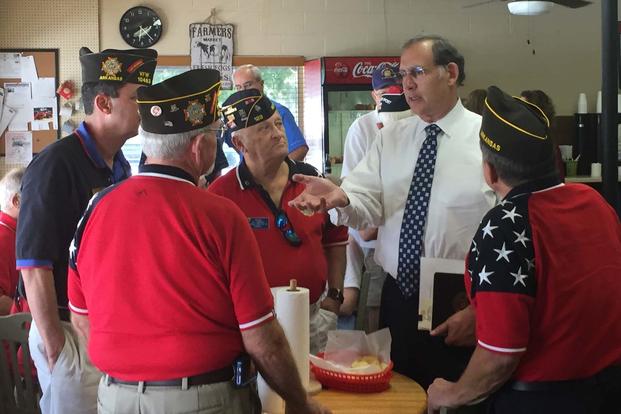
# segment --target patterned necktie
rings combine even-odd
[[[397,283],[404,297],[409,300],[418,290],[420,270],[420,258],[423,252],[424,234],[429,202],[435,167],[437,151],[437,135],[442,131],[437,125],[432,124],[425,127],[426,137],[419,154],[407,199],[400,233],[397,276]]]

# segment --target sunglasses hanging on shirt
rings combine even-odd
[[[300,246],[302,242],[298,235],[296,234],[291,222],[285,212],[277,207],[267,192],[260,186],[258,186],[259,193],[274,215],[275,226],[278,228],[285,239],[289,244],[295,247]]]

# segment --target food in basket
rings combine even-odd
[[[380,361],[376,356],[370,355],[366,355],[357,359],[351,364],[351,368],[358,369],[363,369],[371,367],[372,368],[376,368],[378,372],[384,370],[387,366],[387,364]]]

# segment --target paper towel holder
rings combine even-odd
[[[290,279],[290,284],[288,289],[286,290],[289,291],[297,291],[299,290],[297,286],[297,280],[295,279]]]

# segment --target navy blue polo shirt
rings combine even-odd
[[[53,270],[57,300],[60,309],[67,309],[67,270],[70,244],[78,223],[92,196],[105,187],[123,180],[131,175],[131,167],[120,150],[115,156],[112,170],[108,167],[97,149],[85,123],[81,123],[74,133],[50,145],[37,155],[29,165],[22,180],[22,188],[20,218],[17,226],[16,255],[17,269],[44,268]]]

